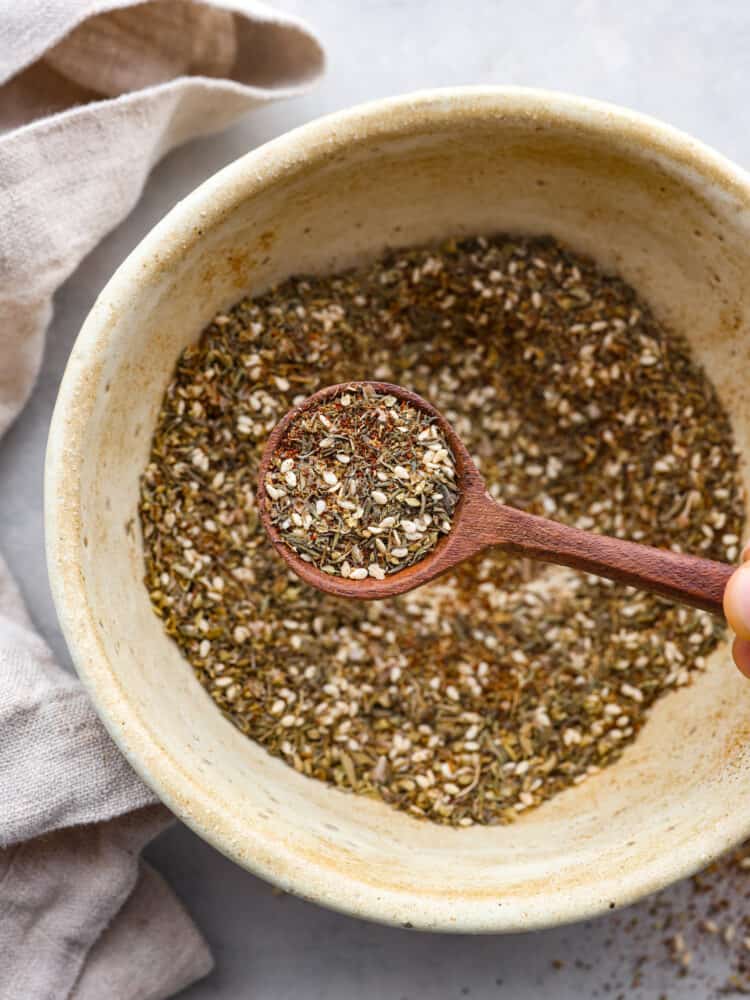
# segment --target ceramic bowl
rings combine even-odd
[[[540,91],[475,88],[422,93],[367,105],[313,122],[250,153],[218,173],[176,206],[130,255],[103,290],[80,333],[65,373],[50,433],[46,474],[46,512],[49,571],[57,609],[76,666],[106,726],[135,769],[184,822],[240,865],[293,893],[362,917],[417,928],[448,931],[513,931],[581,919],[633,900],[699,868],[750,833],[750,685],[739,678],[723,643],[694,682],[659,701],[639,737],[617,764],[502,828],[445,829],[306,779],[250,741],[222,717],[153,613],[146,593],[137,516],[138,486],[160,402],[181,349],[195,340],[215,312],[297,271],[329,272],[371,258],[388,246],[414,244],[456,234],[501,231],[553,235],[634,283],[662,320],[685,333],[730,412],[738,445],[746,455],[750,448],[750,181],[740,169],[678,131],[634,113],[591,101]]]

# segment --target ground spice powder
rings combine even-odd
[[[722,559],[736,559],[743,525],[743,506],[729,421],[712,386],[679,336],[664,329],[628,285],[550,240],[497,236],[391,253],[364,269],[327,277],[296,277],[214,319],[196,344],[183,352],[162,406],[141,488],[140,515],[145,545],[146,581],[153,607],[218,706],[237,727],[304,775],[383,800],[416,816],[459,826],[505,822],[616,760],[639,730],[654,699],[689,680],[724,636],[723,621],[601,580],[491,552],[415,592],[384,602],[359,603],[323,595],[298,581],[272,549],[258,522],[255,492],[259,459],[271,428],[292,405],[329,383],[371,379],[391,381],[422,394],[442,411],[467,445],[496,499],[580,527]]]

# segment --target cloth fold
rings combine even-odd
[[[272,99],[290,96],[309,86],[324,68],[321,45],[303,23],[251,0],[155,0],[137,3],[127,0],[0,0],[0,180],[3,238],[0,242],[0,437],[17,415],[30,393],[41,362],[45,330],[52,318],[52,294],[84,257],[135,205],[152,165],[170,149],[192,137],[221,129],[252,107]],[[167,884],[139,858],[142,848],[172,821],[169,813],[134,773],[103,729],[78,681],[59,667],[33,625],[5,564],[0,563],[0,1000],[161,1000],[208,972],[213,962],[207,945]]]

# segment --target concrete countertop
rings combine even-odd
[[[154,171],[142,199],[130,217],[96,249],[58,293],[42,373],[31,402],[0,447],[0,547],[20,583],[36,623],[63,663],[70,666],[48,591],[43,551],[41,478],[47,430],[61,374],[78,329],[98,293],[118,264],[175,202],[223,165],[259,144],[324,113],[366,100],[425,87],[465,84],[515,84],[547,87],[616,102],[661,118],[697,136],[742,165],[750,165],[750,133],[747,94],[750,83],[750,8],[744,0],[631,0],[630,4],[603,0],[534,0],[524,3],[490,0],[449,3],[442,0],[286,0],[278,6],[305,17],[319,32],[329,52],[328,76],[308,97],[258,110],[222,135],[195,142],[173,153]],[[217,960],[217,971],[183,995],[193,1000],[317,1000],[431,1000],[435,998],[509,998],[656,997],[662,992],[672,1000],[706,1000],[706,977],[723,975],[719,966],[679,979],[667,962],[639,989],[630,984],[634,956],[617,936],[624,918],[613,916],[591,923],[531,935],[484,937],[424,935],[366,924],[273,892],[266,884],[239,869],[178,823],[149,849],[148,857],[173,885],[210,941]],[[671,889],[678,906],[684,888]]]

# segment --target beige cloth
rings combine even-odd
[[[134,206],[151,167],[166,151],[189,138],[221,128],[258,103],[296,93],[317,78],[324,64],[320,44],[303,24],[251,0],[204,3],[174,0],[135,4],[126,0],[0,0],[0,436],[19,412],[31,391],[42,357],[44,332],[52,316],[52,294],[83,258]],[[4,564],[0,559],[0,1000],[156,1000],[173,994],[212,968],[206,943],[166,884],[138,858],[142,849],[171,819],[129,767],[104,731],[78,682],[58,667],[32,625]]]

